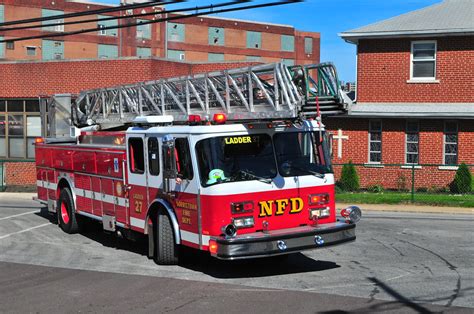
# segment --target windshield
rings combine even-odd
[[[320,132],[294,132],[292,133],[279,133],[274,136],[274,143],[278,166],[279,171],[282,176],[298,176],[312,174],[317,176],[332,172],[330,161],[329,149],[326,146],[327,141],[322,140]]]
[[[218,183],[229,182],[255,180],[260,180],[265,181],[275,177],[277,173],[277,169],[275,161],[271,137],[266,134],[259,134],[257,135],[233,136],[210,138],[198,142],[196,146],[196,150],[202,186],[207,186]]]
[[[279,173],[283,176],[320,175],[332,172],[330,162],[329,151],[325,145],[326,141],[321,141],[319,132],[278,133],[272,138],[267,134],[219,137],[201,140],[196,145],[197,160],[201,177],[201,185],[206,186],[227,182],[246,181],[256,180],[268,183]]]

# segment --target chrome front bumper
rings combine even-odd
[[[356,240],[355,231],[356,224],[341,222],[335,222],[337,223],[324,224],[313,227],[311,226],[306,226],[288,229],[239,235],[233,238],[214,238],[218,245],[217,252],[214,256],[220,259],[229,260],[255,258],[277,255],[330,246],[344,243]]]

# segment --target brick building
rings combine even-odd
[[[452,182],[458,163],[474,164],[474,2],[470,0],[446,0],[441,3],[360,28],[344,32],[339,35],[349,43],[357,45],[357,81],[356,102],[345,117],[326,119],[326,123],[337,135],[335,163],[345,163],[349,161],[364,165],[358,168],[363,186],[380,185],[390,188],[399,188],[401,183],[411,186],[411,166],[416,168],[416,187],[442,187]],[[398,166],[390,166],[386,164],[401,164]]]
[[[7,39],[114,26],[167,17],[162,5],[99,15],[87,16],[87,19],[101,19],[115,16],[148,13],[157,13],[143,17],[93,22],[83,24],[43,26],[35,29],[0,31],[0,40],[7,40],[0,47],[0,187],[5,183],[9,185],[34,183],[34,178],[28,174],[34,165],[20,161],[34,158],[34,150],[31,144],[40,133],[40,124],[38,96],[59,93],[76,93],[82,90],[155,79],[172,76],[204,72],[208,70],[228,68],[259,62],[283,62],[289,65],[318,63],[320,56],[320,33],[298,31],[291,26],[230,19],[216,18],[210,16],[178,19],[171,22],[160,22],[115,30],[101,30],[78,35],[20,41],[14,42]],[[64,0],[0,0],[0,23],[18,20],[43,17],[113,7],[88,1]],[[56,24],[63,20],[52,20],[43,24]],[[3,160],[20,162],[1,162]],[[175,60],[169,62],[164,59]]]
[[[13,60],[90,59],[128,57],[154,57],[167,58],[193,62],[216,61],[239,61],[284,62],[288,64],[307,64],[320,62],[320,33],[298,31],[290,26],[205,16],[181,19],[170,22],[160,22],[119,29],[97,31],[83,34],[51,39],[36,39],[0,44],[0,59]],[[65,0],[48,1],[44,0],[0,0],[0,23],[17,20],[45,17],[105,8],[109,6],[102,4],[96,4],[87,1]],[[156,6],[137,9],[71,19],[65,21],[71,21],[83,19],[99,19],[116,16],[152,13],[156,14],[139,17],[93,22],[81,24],[48,26],[32,29],[5,31],[0,31],[0,39],[7,40],[11,38],[32,36],[49,33],[55,34],[65,32],[135,23],[167,17],[162,6]],[[54,24],[63,20],[44,21],[44,24]]]

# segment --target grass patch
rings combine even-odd
[[[336,201],[345,203],[380,204],[406,204],[411,203],[411,194],[409,193],[394,192],[390,191],[386,191],[381,193],[357,192],[359,193],[342,192],[336,193]],[[474,207],[474,194],[458,195],[447,194],[415,193],[415,204],[438,206],[467,207]]]

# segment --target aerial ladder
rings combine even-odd
[[[199,116],[203,120],[209,120],[215,113],[225,113],[229,121],[304,119],[311,117],[316,118],[322,115],[334,115],[344,113],[350,105],[350,99],[342,92],[334,66],[330,63],[288,67],[281,63],[274,63],[186,76],[163,79],[120,86],[83,91],[77,97],[67,94],[44,98],[43,115],[48,115],[48,119],[41,119],[48,122],[46,138],[55,138],[68,137],[69,128],[104,130],[119,129],[131,124],[140,116],[172,116],[175,124],[189,122],[190,116]]]

